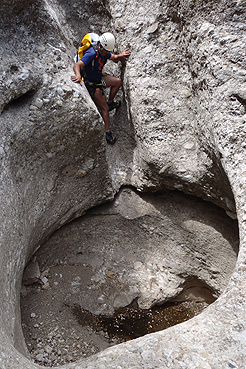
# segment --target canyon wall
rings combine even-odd
[[[94,206],[111,200],[122,186],[129,185],[144,192],[168,189],[194,195],[222,207],[231,218],[238,218],[240,235],[240,250],[237,262],[229,283],[220,298],[200,315],[186,323],[109,349],[93,357],[74,364],[67,364],[65,368],[184,368],[244,368],[246,339],[245,326],[245,259],[246,255],[245,204],[245,109],[246,105],[245,66],[245,1],[172,1],[168,0],[129,2],[122,0],[94,1],[32,0],[2,0],[0,40],[1,59],[0,102],[1,205],[0,340],[0,368],[34,368],[39,366],[29,360],[21,329],[19,300],[22,273],[30,257],[55,230]],[[102,119],[84,87],[71,83],[73,59],[82,36],[89,31],[100,33],[110,30],[115,34],[118,52],[128,47],[133,51],[128,62],[116,65],[109,62],[105,69],[123,78],[122,110],[111,116],[112,129],[119,138],[115,147],[106,147]]]

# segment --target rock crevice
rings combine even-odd
[[[183,367],[223,368],[227,366],[243,369],[245,358],[245,276],[244,269],[246,249],[245,242],[245,136],[245,1],[222,0],[218,2],[190,1],[157,1],[128,2],[124,0],[84,1],[82,6],[76,1],[20,0],[2,0],[0,42],[1,59],[0,144],[1,170],[0,174],[1,230],[0,286],[1,290],[0,319],[0,362],[3,368],[17,369],[22,368],[31,369],[38,366],[29,360],[21,329],[19,300],[22,275],[26,263],[43,242],[66,223],[79,216],[89,209],[111,200],[123,185],[129,185],[141,191],[154,192],[165,189],[176,190],[210,201],[224,208],[232,218],[238,217],[240,236],[240,249],[236,266],[230,270],[231,278],[223,284],[223,292],[217,300],[200,315],[190,321],[167,330],[116,346],[76,364],[67,364],[67,368],[113,368],[117,366],[145,368],[149,366],[158,368]],[[116,35],[118,52],[129,46],[133,53],[122,70],[119,65],[107,66],[113,73],[124,76],[124,102],[121,110],[111,116],[112,128],[120,138],[114,147],[106,147],[102,119],[84,87],[73,84],[70,79],[75,51],[83,35],[89,31],[100,33],[110,30]],[[192,222],[184,226],[200,228]]]

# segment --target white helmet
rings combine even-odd
[[[100,42],[104,49],[108,51],[113,51],[115,44],[115,38],[113,34],[108,32],[103,34],[100,37]]]

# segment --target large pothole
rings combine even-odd
[[[123,189],[113,202],[91,209],[87,214],[58,230],[37,252],[28,265],[24,274],[21,303],[23,332],[30,352],[34,360],[43,365],[58,365],[91,355],[117,343],[159,330],[188,319],[199,313],[219,296],[227,284],[236,262],[238,247],[238,233],[237,222],[227,217],[224,211],[204,201],[175,192],[140,195],[131,189]]]

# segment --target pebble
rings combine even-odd
[[[64,92],[62,88],[60,87],[57,88],[57,92],[60,96],[64,96],[65,93]]]
[[[61,100],[57,100],[57,102],[56,102],[58,106],[63,106],[63,102]]]
[[[30,105],[30,108],[28,109],[33,110],[37,110],[38,108],[38,107],[34,105]]]
[[[38,354],[35,358],[36,361],[42,362],[44,359],[44,358],[42,354]]]
[[[152,51],[152,47],[153,46],[149,45],[143,49],[144,53],[151,53]]]
[[[76,174],[76,177],[84,177],[87,173],[85,170],[79,169]]]
[[[44,46],[40,45],[41,46],[37,46],[38,51],[42,52],[46,52],[44,51],[46,50]]]
[[[140,269],[143,265],[144,264],[140,261],[136,261],[134,264],[134,269]]]
[[[34,103],[34,107],[35,106],[38,108],[42,108],[43,105],[43,101],[41,99],[37,99]]]
[[[45,346],[44,350],[46,351],[44,352],[51,353],[52,353],[53,349],[48,345],[46,346]]]
[[[150,34],[154,33],[158,30],[159,24],[158,22],[157,22],[153,24],[148,28],[147,33]]]
[[[195,145],[193,142],[187,142],[184,146],[184,147],[186,150],[190,150],[194,149]]]

